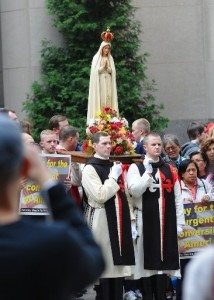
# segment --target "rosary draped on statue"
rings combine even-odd
[[[108,28],[107,30],[100,35],[103,41],[100,46],[98,52],[94,56],[92,61],[90,77],[89,90],[88,102],[87,119],[87,124],[89,124],[91,120],[95,118],[97,113],[104,107],[110,107],[115,110],[119,115],[118,106],[117,92],[116,79],[116,72],[113,58],[111,54],[111,42],[114,37]]]

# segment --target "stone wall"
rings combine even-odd
[[[22,107],[22,102],[26,99],[26,95],[31,92],[31,85],[34,80],[40,78],[40,57],[41,41],[45,38],[51,40],[55,43],[60,44],[61,40],[60,36],[56,30],[51,25],[51,20],[47,13],[44,0],[1,0],[1,27],[3,72],[4,90],[4,100],[5,106],[15,109],[20,117],[23,116]]]
[[[141,36],[142,44],[141,51],[150,53],[148,68],[149,77],[155,79],[158,90],[156,94],[158,102],[163,103],[165,107],[164,114],[169,117],[171,121],[167,132],[173,131],[177,133],[181,138],[185,139],[188,137],[184,133],[190,120],[200,120],[203,122],[214,118],[214,103],[213,99],[214,91],[214,86],[213,82],[214,76],[214,1],[192,0],[135,0],[134,3],[137,8],[136,18],[141,21],[143,30]]]

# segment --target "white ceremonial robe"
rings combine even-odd
[[[136,264],[133,268],[133,279],[138,279],[142,277],[149,277],[156,274],[166,274],[178,277],[180,277],[180,270],[149,270],[144,268],[144,260],[143,237],[143,227],[142,208],[143,210],[142,203],[142,196],[148,187],[152,185],[153,180],[146,172],[141,176],[138,168],[136,164],[132,164],[129,169],[127,175],[127,186],[130,194],[132,195],[131,200],[136,221],[136,227],[139,235],[138,240],[134,241],[135,259]],[[180,187],[179,182],[176,182],[174,189],[176,206],[177,224],[183,225],[185,224],[183,212],[183,204],[180,195]]]
[[[94,212],[91,225],[90,223],[91,219],[86,217],[94,235],[96,241],[100,246],[102,250],[106,265],[106,269],[100,278],[111,278],[126,277],[131,275],[132,271],[132,266],[126,266],[114,265],[109,234],[107,221],[104,203],[116,194],[119,189],[119,186],[113,178],[107,179],[103,185],[93,166],[90,165],[86,165],[83,170],[82,175],[82,184],[87,196],[89,205],[94,208]]]

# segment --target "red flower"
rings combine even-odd
[[[127,131],[127,138],[131,140],[133,143],[135,141],[134,137],[132,133],[133,132]]]
[[[83,152],[87,152],[88,144],[87,140],[86,142],[85,140],[82,145],[82,150]]]
[[[99,131],[99,129],[95,126],[90,126],[89,129],[92,134],[93,134]]]
[[[111,135],[111,140],[113,141],[117,139],[118,138],[118,134],[116,132],[112,132]]]
[[[119,128],[117,124],[115,123],[110,123],[111,129],[114,130],[119,130]]]
[[[111,113],[112,109],[109,107],[104,107],[104,109],[103,109],[105,113]]]
[[[113,153],[114,151],[114,154],[118,155],[122,155],[124,152],[124,148],[121,146],[119,145],[115,147]]]
[[[120,128],[124,125],[123,124],[122,122],[115,122],[115,125],[119,126],[117,127]]]
[[[103,115],[107,114],[111,116],[112,117],[116,117],[117,115],[117,111],[113,109],[110,107],[104,107],[102,110],[101,114],[105,114]]]
[[[132,146],[133,137],[131,133],[127,127],[127,122],[125,119],[121,119],[118,115],[116,111],[110,107],[103,107],[101,111],[98,114],[98,118],[95,119],[93,125],[91,122],[91,126],[88,126],[86,130],[87,138],[87,142],[83,146],[83,151],[89,154],[94,152],[93,151],[92,143],[91,139],[93,134],[99,131],[107,132],[111,137],[112,144],[113,144],[111,153],[114,155],[122,155],[125,153],[133,154],[133,144]]]

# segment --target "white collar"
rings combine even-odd
[[[109,160],[109,158],[104,158],[96,153],[95,152],[94,157],[97,158],[104,160]]]

